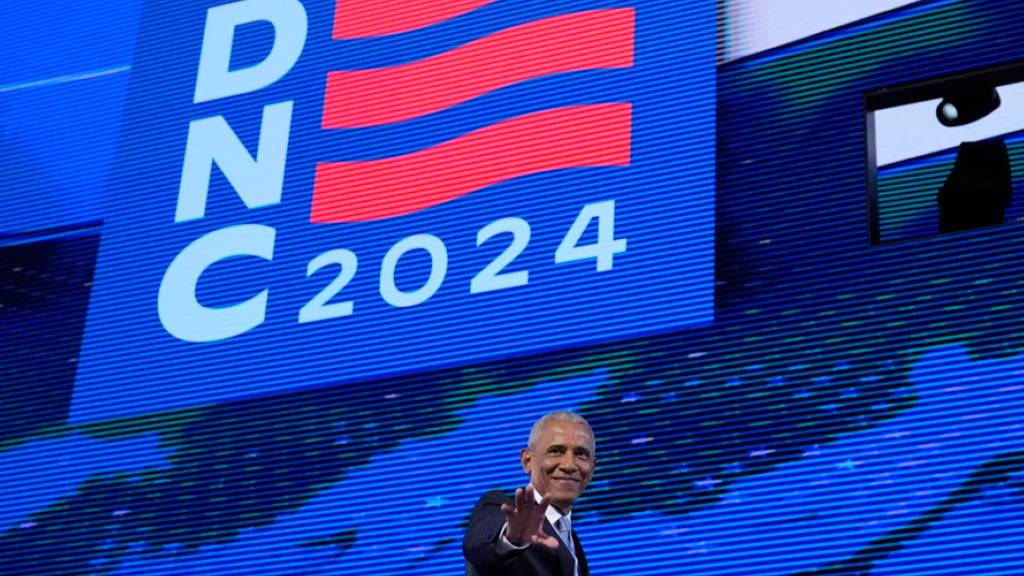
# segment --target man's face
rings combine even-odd
[[[548,421],[542,429],[535,446],[521,450],[521,461],[524,471],[530,475],[531,484],[542,495],[548,495],[550,503],[564,512],[568,511],[574,502],[582,493],[592,476],[595,465],[595,440],[587,428],[582,423],[558,421]]]

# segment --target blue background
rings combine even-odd
[[[577,408],[596,429],[598,465],[593,482],[573,510],[574,523],[596,574],[644,574],[1019,575],[1024,565],[1024,390],[1023,268],[1024,231],[1016,224],[873,245],[869,242],[863,95],[882,87],[1024,59],[1024,7],[1018,1],[927,1],[718,67],[715,324],[655,336],[349,385],[344,384],[84,425],[66,421],[99,235],[94,224],[63,235],[20,236],[0,251],[0,503],[0,563],[8,574],[367,574],[425,575],[461,573],[460,540],[471,504],[485,489],[522,485],[517,456],[534,418],[551,408]],[[904,186],[909,194],[925,196],[934,166],[921,160],[918,187]],[[30,193],[9,196],[30,203]]]
[[[37,2],[9,2],[0,25],[0,37],[4,38],[4,57],[0,63],[0,157],[0,182],[4,183],[0,196],[6,209],[0,211],[0,240],[7,241],[49,229],[61,230],[101,221],[103,200],[119,130],[141,2],[137,0],[113,0],[109,2],[67,2],[63,0],[41,0]]]

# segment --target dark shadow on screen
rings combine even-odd
[[[1009,156],[1006,143],[1001,139],[978,142],[962,142],[959,147],[954,167],[937,194],[939,213],[939,228],[941,233],[952,232],[1004,223],[1005,213],[1012,200],[1012,177]]]

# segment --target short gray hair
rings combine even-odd
[[[540,436],[541,432],[548,422],[571,422],[581,424],[585,427],[595,441],[595,449],[596,447],[596,439],[591,426],[583,417],[574,412],[563,410],[556,410],[543,415],[534,423],[529,436],[528,447],[533,450]]]

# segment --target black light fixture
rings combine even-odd
[[[937,119],[943,125],[949,127],[966,125],[985,117],[1000,106],[1001,100],[995,87],[983,84],[973,86],[961,85],[957,86],[944,95],[936,110]]]

